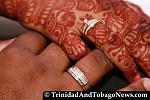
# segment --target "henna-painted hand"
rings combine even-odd
[[[112,5],[113,13],[114,13],[118,16],[122,18],[125,22],[124,22],[126,26],[123,27],[122,32],[118,32],[119,38],[121,38],[123,42],[126,46],[131,55],[137,63],[137,64],[141,66],[142,68],[147,74],[150,78],[150,17],[143,13],[142,9],[136,5],[126,1],[127,2],[125,2],[121,0],[108,0],[111,5]]]
[[[150,59],[149,40],[150,36],[149,35],[150,31],[149,24],[150,21],[144,16],[140,14],[138,15],[134,10],[129,7],[130,5],[132,8],[132,5],[121,0],[43,0],[0,0],[3,1],[0,5],[0,7],[6,9],[0,11],[4,13],[2,14],[8,15],[13,18],[15,18],[20,21],[20,23],[26,27],[40,32],[47,37],[53,41],[59,44],[63,49],[72,59],[76,60],[81,58],[87,54],[90,51],[83,41],[80,38],[81,35],[85,36],[95,44],[99,48],[103,50],[107,56],[124,74],[130,82],[134,81],[140,78],[140,76],[133,59],[133,57],[136,61],[147,73],[150,77]],[[94,18],[105,21],[105,24],[99,22],[85,34],[83,34],[84,20],[87,19],[89,20]]]

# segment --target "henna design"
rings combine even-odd
[[[54,17],[53,13],[52,12],[53,8],[57,5],[58,1],[56,0],[50,0],[49,3],[45,4],[45,3],[41,1],[40,3],[39,1],[35,3],[40,6],[36,7],[33,1],[31,3],[31,1],[26,4],[28,4],[28,8],[27,6],[26,9],[28,11],[23,11],[27,14],[21,14],[26,16],[22,18],[22,15],[20,19],[22,19],[22,23],[29,24],[29,23],[33,23],[35,26],[40,25],[42,26],[43,25],[45,26],[43,27],[48,26],[44,23],[52,23],[50,21],[51,21],[53,21]],[[48,20],[48,19],[51,20],[49,21]],[[53,19],[50,19],[51,18]]]
[[[16,2],[14,2],[14,0],[5,0],[5,2],[4,1],[1,3],[1,7],[3,7],[4,11],[3,11],[4,15],[7,15],[11,17],[16,17],[14,16],[15,14],[16,5],[15,6]],[[5,14],[5,13],[7,13],[7,14]],[[5,5],[3,6],[3,5]],[[4,12],[6,12],[4,13]]]
[[[18,9],[18,15],[19,13],[20,11],[20,15],[18,16],[21,16],[19,19],[20,19],[20,22],[25,23],[33,23],[38,22],[34,19],[36,19],[38,15],[38,10],[40,10],[35,7],[35,3],[32,1],[26,3],[26,2],[21,1],[19,2],[23,4],[26,6],[22,8],[24,9]],[[23,16],[21,15],[25,15]]]
[[[54,30],[54,28],[56,28],[57,21],[56,20],[58,20],[56,19],[55,14],[52,14],[48,16],[48,18],[41,18],[41,25],[42,25],[43,29],[47,29],[48,30],[48,33],[52,33],[53,30]],[[43,25],[42,25],[43,24]]]
[[[76,8],[77,10],[82,11],[90,11],[94,9],[95,3],[91,0],[77,0],[78,4]]]
[[[138,71],[133,59],[131,58],[129,54],[127,55],[120,55],[118,56],[119,60],[118,58],[119,61],[123,61],[123,65],[125,66],[125,69],[122,70],[127,79],[129,79],[130,82],[132,82],[135,77],[138,73]],[[126,54],[124,52],[126,51],[123,51],[123,54]]]
[[[135,77],[138,73],[137,69],[136,68],[135,64],[131,63],[130,67],[125,68],[123,71],[123,72],[127,79],[129,79],[130,82],[132,82]],[[128,63],[131,61],[126,61]],[[132,64],[133,64],[133,65],[132,66]]]
[[[68,28],[62,24],[58,23],[57,23],[53,31],[51,31],[51,34],[50,34],[53,41],[57,42],[64,50],[72,59],[76,60],[80,59],[89,53],[89,50],[85,44],[76,33],[72,31],[68,31]]]
[[[123,19],[129,23],[129,25],[131,25],[132,26],[137,24],[139,19],[138,15],[130,8],[126,5],[124,1],[120,0],[108,0],[112,5],[113,8],[115,13],[116,14],[123,18]]]
[[[73,0],[62,0],[61,3],[61,5],[60,3],[56,9],[61,10],[66,10],[64,11],[68,10],[71,10],[75,5],[75,1]],[[54,0],[56,1],[58,0]]]
[[[130,32],[130,26],[138,24],[139,18],[136,14],[137,13],[132,13],[132,9],[127,8],[127,7],[124,3],[112,0],[114,6],[115,4],[116,6],[115,12],[116,10],[118,15],[118,16],[114,15],[111,13],[112,7],[107,0],[97,0],[98,3],[94,2],[94,0],[50,0],[45,1],[46,3],[42,1],[38,0],[17,0],[18,4],[20,3],[20,2],[24,4],[19,5],[20,9],[17,10],[17,15],[18,15],[21,22],[25,26],[29,28],[37,30],[51,39],[51,40],[56,42],[63,47],[63,48],[70,57],[74,59],[78,59],[86,53],[87,55],[88,50],[86,46],[82,41],[72,29],[74,29],[77,21],[84,18],[89,19],[96,15],[106,21],[106,25],[108,25],[108,27],[104,26],[105,25],[97,24],[96,27],[97,29],[94,28],[89,31],[88,36],[98,47],[101,47],[108,57],[111,58],[114,63],[119,67],[123,67],[122,71],[125,70],[124,73],[128,78],[133,79],[133,76],[136,76],[137,72],[137,70],[134,63],[132,58],[130,58],[129,54],[125,46],[122,42],[121,40],[124,36],[127,42],[128,41],[129,46],[132,46],[130,38],[134,39],[137,41],[142,38],[134,35],[137,35],[133,32]],[[81,18],[81,16],[85,16],[87,14],[87,11],[91,11],[90,13],[92,16]],[[122,7],[116,5],[118,3],[122,3]],[[132,75],[126,71],[133,72],[133,75]],[[146,67],[147,61],[148,60],[143,60],[146,61],[144,64]],[[145,24],[141,25],[143,26],[147,29],[147,26],[145,27]],[[129,15],[129,19],[127,19],[127,15]],[[82,11],[85,11],[86,13],[82,13]],[[141,29],[139,26],[139,31],[141,31]],[[114,30],[113,31],[112,33],[110,29]],[[116,58],[119,61],[115,61]],[[77,13],[77,11],[79,12],[81,13]],[[130,35],[135,34],[132,36]],[[20,11],[20,16],[19,14]]]
[[[127,35],[124,40],[125,44],[127,45],[130,50],[131,53],[132,51],[131,55],[132,54],[136,60],[148,74],[149,72],[147,71],[150,71],[149,68],[150,70],[149,66],[150,68],[150,49],[148,44],[146,42],[145,44],[144,38],[143,40],[140,34],[139,36],[139,33],[137,31],[133,30],[131,30]]]
[[[150,22],[148,22],[144,19],[142,17],[139,27],[137,29],[138,33],[141,33],[143,36],[142,37],[145,42],[150,43]]]
[[[122,18],[124,19],[132,26],[137,24],[139,19],[138,15],[134,12],[133,11],[132,9],[126,9],[123,13]]]
[[[107,41],[110,35],[110,31],[107,27],[102,24],[103,23],[98,22],[95,26],[88,31],[88,37],[89,39],[94,41],[94,42],[99,48],[102,44],[103,46]]]
[[[124,11],[127,7],[128,6],[123,3],[125,2],[120,2],[120,0],[115,1],[117,0],[108,0],[108,3],[109,1],[111,5],[115,13],[115,14],[119,15],[123,14],[121,13],[124,12]]]
[[[85,19],[89,20],[93,19],[93,16],[88,14],[87,14],[83,16],[78,17],[80,18],[78,19],[82,21],[77,23],[79,24],[77,25],[81,26],[79,28],[82,34],[84,35],[83,31],[84,29],[85,24],[84,21]]]
[[[68,31],[66,27],[65,28],[62,24],[58,24],[57,22],[56,26],[55,26],[53,31],[51,31],[51,35],[53,40],[54,41],[61,45],[64,43],[62,42],[66,34],[67,36],[68,32]]]
[[[69,12],[62,12],[56,15],[58,16],[57,18],[58,20],[59,18],[58,22],[59,23],[66,26],[67,27],[73,27],[73,26],[75,23],[76,17],[74,13],[75,12],[71,12],[67,11]],[[60,16],[60,19],[59,17],[59,15],[61,15],[63,16]]]
[[[131,82],[133,82],[134,79],[138,73],[138,72],[135,62],[134,64],[134,60],[131,58],[129,53],[125,46],[117,36],[118,35],[114,34],[110,37],[112,38],[108,40],[108,44],[106,44],[110,46],[107,48],[109,48],[107,52],[110,53],[111,53],[112,57],[110,58],[114,57],[118,57],[115,59],[118,59],[118,62],[114,63],[119,67],[121,67],[120,69],[122,70],[127,79]],[[113,62],[115,62],[114,60]]]
[[[99,23],[98,22],[95,26],[95,27],[92,28],[88,31],[87,36],[93,43],[94,41],[94,44],[104,51],[109,58],[111,58],[112,62],[116,65],[122,70],[124,74],[129,80],[131,82],[133,81],[135,77],[138,73],[138,71],[136,67],[136,64],[135,64],[133,59],[131,58],[129,53],[125,46],[122,42],[114,32],[110,31],[110,29],[103,24]],[[115,60],[116,59],[118,60]]]
[[[131,27],[128,31],[127,33],[126,31],[126,36],[124,40],[123,40],[124,42],[128,47],[131,53],[136,60],[140,65],[148,74],[150,77],[150,48],[149,44],[150,38],[150,23],[148,19],[147,20],[144,14],[143,15],[143,16],[139,14],[139,15],[132,9],[130,8],[133,8],[131,4],[129,8],[124,1],[120,0],[109,0],[109,2],[113,2],[112,6],[113,6],[115,14],[119,15],[121,17],[126,21],[128,22],[128,26]],[[122,4],[122,8],[121,6]]]
[[[50,34],[52,35],[54,41],[57,41],[58,44],[61,45],[61,46],[64,50],[72,59],[76,60],[80,59],[86,55],[88,52],[89,54],[89,50],[85,44],[76,33],[72,31],[68,31],[67,27],[63,26],[63,25],[58,23],[55,27],[54,31]]]
[[[111,34],[109,38],[107,41],[108,45],[110,45],[110,46],[107,51],[108,52],[112,53],[112,57],[113,55],[114,57],[118,55],[119,51],[120,52],[124,53],[122,52],[125,51],[124,49],[125,47],[121,41],[118,37],[114,32],[111,32],[112,36]],[[117,59],[119,59],[118,57]],[[122,50],[123,50],[124,51],[122,51]]]
[[[147,73],[150,73],[150,50],[149,45],[144,42],[141,40],[140,40],[138,44],[137,44],[131,49],[133,53],[133,54],[137,61]]]
[[[103,11],[107,11],[111,10],[111,6],[108,2],[107,0],[97,0],[98,3],[96,3],[96,7],[94,12],[97,13],[99,13]]]
[[[136,33],[138,32],[132,29],[131,31],[130,29],[130,31],[126,33],[126,35],[123,40],[124,42],[128,47],[128,48],[132,49],[133,47],[134,49],[135,44],[138,43],[141,38],[142,37],[138,34],[140,33]],[[132,51],[133,50],[131,50],[131,51]]]
[[[115,15],[111,13],[107,18],[106,21],[107,26],[120,37],[121,40],[124,36],[123,35],[124,31],[127,27],[127,23],[121,18],[120,17]]]
[[[83,57],[88,53],[89,53],[89,51],[84,43],[80,38],[81,37],[76,36],[78,35],[72,31],[66,34],[62,43],[62,46],[67,53],[68,54],[72,56],[73,59],[74,57],[74,60],[77,60]]]
[[[53,40],[54,40],[64,47],[63,48],[66,52],[72,56],[72,55],[76,57],[78,54],[76,53],[82,54],[83,51],[85,47],[84,48],[85,44],[81,45],[82,43],[82,41],[76,40],[75,39],[74,44],[69,42],[68,40],[72,41],[70,40],[74,39],[71,37],[74,37],[76,39],[75,33],[73,32],[68,32],[68,27],[72,27],[73,26],[76,19],[76,18],[72,16],[70,17],[66,17],[66,15],[73,14],[71,11],[65,11],[62,9],[64,11],[60,11],[52,10],[53,11],[49,12],[49,15],[45,13],[41,13],[44,11],[44,7],[40,7],[43,8],[38,10],[42,12],[37,12],[34,10],[35,11],[34,13],[38,16],[33,17],[33,15],[28,13],[28,22],[26,19],[27,25],[28,23],[32,23],[36,26],[40,25],[44,25],[48,27],[47,29],[48,29],[50,37],[52,36]],[[112,52],[114,52],[114,53],[111,55],[116,56],[117,56],[117,52],[119,52],[121,49],[119,47],[116,47]],[[115,36],[116,35],[112,35],[113,38],[111,42],[110,40],[110,44],[112,43],[112,48],[113,46],[115,47],[113,44],[117,39],[118,38],[114,38]],[[101,40],[100,40],[97,42],[95,42],[100,44],[100,43],[104,44],[106,42],[102,37]],[[89,5],[89,8],[83,9],[81,9],[86,11],[88,10],[93,10],[93,8],[91,9]],[[101,28],[104,30],[99,30],[102,34],[103,32],[102,36],[103,36],[104,32],[107,32],[103,29],[105,28]],[[78,46],[80,46],[78,50],[76,52],[76,48],[72,45]],[[69,6],[71,7],[67,7],[64,9],[71,9],[74,7]],[[106,35],[105,39],[108,39],[109,35],[108,33],[108,36]],[[119,51],[116,52],[113,51],[115,51],[115,49],[117,49],[119,48]],[[59,19],[57,15],[59,15],[62,14],[62,15]],[[64,22],[67,22],[67,24],[62,23]],[[62,24],[66,25],[65,26],[64,28]],[[49,22],[52,22],[53,20],[54,24]],[[48,24],[44,24],[47,22],[48,22]],[[28,7],[26,8],[30,8],[32,7]],[[40,21],[38,20],[41,19]],[[64,19],[66,20],[61,20]],[[101,38],[100,34],[99,35]],[[128,75],[130,74],[125,74]],[[25,16],[24,18],[26,18]],[[30,15],[32,16],[29,16]],[[50,19],[51,18],[53,19]],[[42,20],[43,19],[45,20]],[[58,19],[60,20],[57,20]],[[69,24],[70,23],[72,24]],[[64,40],[65,39],[67,40]],[[79,45],[78,44],[79,42]]]
[[[67,53],[69,55],[75,60],[79,59],[85,56],[89,51],[84,43],[83,41],[82,43],[82,41],[75,32],[71,31],[71,32],[68,31],[68,27],[72,27],[74,25],[76,18],[73,12],[61,12],[60,14],[60,11],[57,15],[57,16],[59,20],[57,20],[57,27],[56,25],[53,33],[52,31],[52,36],[54,33],[55,39],[57,36],[58,40],[55,41],[59,41],[58,42]]]

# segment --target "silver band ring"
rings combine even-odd
[[[79,83],[79,85],[83,88],[81,89],[86,90],[90,88],[89,82],[87,77],[85,75],[78,67],[74,66],[73,66],[71,67],[66,71]]]
[[[106,23],[102,20],[96,19],[92,19],[90,20],[84,19],[85,26],[84,27],[83,32],[86,36],[87,33],[91,28],[95,26],[95,24],[101,21],[104,25]]]

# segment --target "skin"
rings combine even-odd
[[[150,42],[150,20],[149,16],[145,15],[141,9],[141,8],[133,4],[128,2],[124,2],[121,0],[108,0],[112,5],[114,13],[122,18],[126,21],[128,25],[126,26],[129,26],[125,28],[123,33],[122,34],[122,38],[124,42],[129,49],[129,50],[131,53],[132,57],[134,57],[138,64],[144,69],[148,76],[150,76]]]
[[[43,36],[33,32],[28,32],[18,37],[15,41],[0,52],[0,55],[2,59],[0,60],[1,64],[0,79],[0,90],[1,98],[4,99],[7,97],[12,100],[13,99],[17,100],[18,99],[23,99],[23,97],[28,97],[26,98],[32,100],[36,98],[35,96],[40,100],[42,92],[45,90],[80,90],[81,92],[82,88],[80,86],[69,73],[65,72],[70,66],[70,61],[66,54],[64,52],[57,44],[53,43],[48,44]],[[79,67],[89,79],[91,87],[95,85],[105,74],[106,73],[113,68],[113,67],[109,60],[102,52],[97,49],[93,51],[88,55],[81,60],[76,63],[75,65]],[[9,97],[7,91],[12,91],[10,92],[9,93]],[[19,94],[23,94],[20,97],[19,96],[18,98]],[[31,93],[36,94],[36,95],[31,95]],[[94,73],[92,72],[96,73],[94,75],[90,75]],[[67,82],[67,84],[65,80],[69,80]],[[32,37],[32,39],[30,38],[28,37]],[[25,39],[26,41],[23,40]],[[87,66],[86,68],[84,67]]]
[[[44,2],[39,0],[1,0],[0,10],[3,15],[8,16],[14,19],[19,21],[21,24],[27,28],[38,31],[47,37],[51,40],[60,45],[65,52],[74,60],[78,60],[82,58],[90,52],[90,50],[83,41],[80,37],[81,35],[87,38],[91,41],[100,49],[104,52],[107,56],[123,73],[127,79],[131,82],[138,80],[141,77],[138,71],[135,63],[133,58],[135,58],[135,61],[146,71],[148,75],[150,75],[149,70],[150,65],[149,62],[149,53],[150,55],[149,44],[141,37],[147,37],[147,35],[141,35],[142,33],[136,30],[140,28],[137,26],[143,24],[138,22],[140,21],[136,18],[139,17],[142,19],[136,12],[128,7],[125,2],[119,0],[115,1],[107,0],[101,0],[101,2],[98,0],[84,0],[86,1],[80,0],[45,0]],[[83,19],[87,19],[89,20],[94,18],[99,19],[105,21],[105,24],[101,23],[101,21],[97,23],[94,27],[90,29],[86,35],[83,32],[83,28],[85,24]],[[114,7],[115,2],[119,3],[120,6],[123,2],[125,12],[121,11],[126,15],[124,17],[117,13],[121,9],[115,9]],[[148,28],[144,28],[145,32],[149,32]],[[131,20],[127,18],[130,14],[135,16],[129,16]],[[147,19],[144,21],[147,22]],[[136,40],[135,42],[132,40]],[[145,38],[148,40],[150,39]]]
[[[58,91],[72,90],[75,91],[84,91],[81,87],[73,77],[67,72],[66,71],[71,65],[72,67],[71,61],[69,58],[61,48],[55,43],[48,43],[45,38],[41,35],[37,33],[33,32],[28,32],[23,34],[17,38],[9,45],[1,51],[0,52],[0,58],[1,56],[0,62],[1,64],[0,69],[0,99],[3,100],[41,100],[42,98],[42,94],[45,90]],[[92,87],[100,81],[103,76],[113,68],[112,64],[109,59],[105,56],[103,52],[98,49],[94,49],[96,50],[91,51],[88,55],[84,57],[75,64],[79,68],[82,70],[87,77],[89,81],[89,85]],[[144,79],[139,80],[128,86],[119,90],[120,91],[131,90],[131,91],[135,90],[135,91],[139,90],[141,91],[150,90],[149,86],[150,80],[146,78],[142,78]],[[33,38],[28,38],[31,37]],[[68,80],[67,82],[65,81]]]

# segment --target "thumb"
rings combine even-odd
[[[148,78],[143,78],[131,84],[126,87],[119,90],[120,91],[150,91],[150,79]]]

